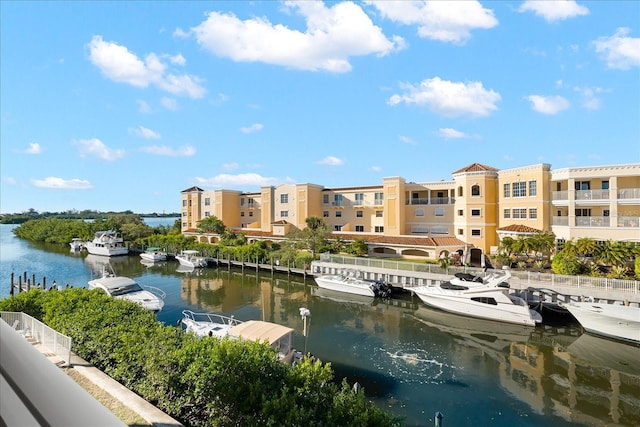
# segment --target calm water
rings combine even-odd
[[[581,334],[576,327],[542,327],[530,329],[469,319],[431,310],[409,297],[385,303],[318,290],[312,279],[236,269],[205,269],[198,274],[177,272],[175,261],[146,268],[137,256],[108,258],[70,253],[66,247],[31,244],[14,237],[11,225],[0,225],[0,297],[8,297],[10,273],[35,275],[37,283],[47,276],[47,280],[81,287],[108,262],[117,274],[132,277],[142,284],[160,287],[167,293],[165,309],[157,317],[166,324],[177,324],[182,310],[209,311],[236,316],[239,320],[260,319],[280,323],[297,329],[296,347],[313,353],[323,360],[331,362],[339,377],[360,382],[369,396],[380,406],[405,418],[407,426],[433,426],[436,411],[444,413],[443,426],[499,426],[640,425],[640,348]],[[303,328],[299,307],[308,307],[312,313],[306,342],[301,333]]]

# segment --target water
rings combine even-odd
[[[444,414],[443,425],[458,426],[495,425],[499,426],[640,425],[640,348],[581,334],[576,326],[526,328],[470,319],[430,310],[417,300],[406,297],[388,303],[319,290],[311,279],[249,270],[210,268],[187,274],[176,272],[177,263],[171,261],[146,268],[137,256],[107,258],[71,253],[67,247],[31,244],[13,236],[11,225],[0,225],[0,297],[8,296],[10,273],[35,275],[37,283],[46,275],[48,285],[54,279],[59,283],[82,287],[108,263],[116,273],[134,278],[141,284],[157,286],[167,293],[165,308],[157,317],[167,324],[177,324],[184,309],[232,315],[241,320],[260,319],[291,326],[297,333],[295,345],[331,362],[338,377],[362,384],[367,395],[379,406],[404,418],[408,426],[433,425],[436,411]],[[302,335],[303,323],[298,311],[301,306],[311,310],[306,341]]]

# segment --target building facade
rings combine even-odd
[[[182,191],[182,232],[196,234],[197,222],[209,216],[217,216],[226,226],[246,234],[248,238],[273,239],[284,238],[289,231],[306,227],[306,218],[313,216],[322,218],[334,235],[347,240],[361,238],[368,242],[371,253],[435,258],[454,251],[478,261],[481,253],[495,253],[502,237],[534,233],[540,231],[553,232],[557,239],[568,240],[585,237],[601,240],[616,240],[640,242],[640,164],[581,167],[552,170],[551,165],[543,163],[503,170],[476,163],[452,172],[452,180],[420,183],[408,182],[402,177],[385,177],[381,184],[358,187],[328,188],[314,184],[288,184],[275,187],[263,187],[260,192],[249,193],[227,190],[204,190],[196,186]],[[201,241],[216,242],[216,236],[200,236]]]

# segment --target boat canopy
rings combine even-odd
[[[272,345],[287,336],[293,333],[294,329],[281,325],[263,321],[249,320],[235,326],[229,330],[229,334],[233,336],[247,340],[258,341],[268,340],[269,344]]]

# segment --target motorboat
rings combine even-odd
[[[89,254],[107,256],[115,256],[128,254],[129,250],[124,244],[124,240],[120,234],[112,230],[108,230],[106,231],[99,231],[94,234],[93,240],[89,241],[84,244]]]
[[[176,258],[181,265],[186,267],[201,268],[207,266],[207,262],[205,258],[200,256],[198,251],[194,250],[183,250],[180,254],[176,255]]]
[[[88,289],[98,289],[115,298],[128,300],[140,304],[146,309],[154,312],[158,312],[162,310],[164,306],[164,300],[166,297],[166,293],[158,288],[150,286],[142,286],[132,279],[124,276],[115,276],[110,275],[95,279],[88,281]]]
[[[79,251],[83,249],[84,247],[84,240],[80,238],[73,238],[69,244],[70,246],[70,250],[73,251]]]
[[[167,257],[167,253],[158,247],[148,247],[144,252],[140,253],[140,257],[144,260],[154,262],[166,261]]]
[[[483,282],[471,281],[460,284],[447,281],[434,286],[421,286],[410,289],[427,305],[445,311],[461,315],[484,319],[530,326],[534,326],[542,321],[542,316],[534,310],[529,308],[528,304],[521,298],[515,295],[510,295],[508,286],[504,285],[505,281],[512,275],[508,270],[498,274],[489,274]]]
[[[388,297],[391,295],[392,287],[380,281],[372,281],[359,278],[353,273],[344,273],[346,274],[326,275],[315,277],[316,282],[320,288],[325,289],[358,295],[373,297]]]
[[[640,343],[640,308],[629,306],[590,302],[571,302],[563,304],[566,308],[576,319],[585,330],[589,333],[619,340],[635,343]]]
[[[293,341],[294,329],[271,322],[251,320],[247,321],[240,321],[234,318],[212,313],[196,313],[190,310],[184,310],[181,321],[184,332],[191,332],[200,337],[210,336],[220,338],[240,339],[249,341],[268,342],[270,346],[276,350],[279,360],[285,363],[291,364],[295,363],[303,357],[302,353],[293,348]]]

